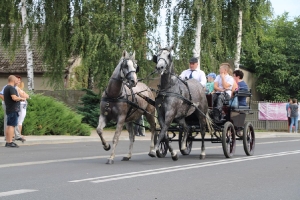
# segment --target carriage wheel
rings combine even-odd
[[[243,135],[243,142],[244,150],[246,154],[246,155],[251,156],[254,154],[255,144],[255,134],[253,126],[250,122],[246,122],[244,126]]]
[[[166,156],[168,150],[167,145],[164,140],[164,138],[160,143],[158,147],[158,150],[156,151],[157,157],[162,158]],[[154,139],[155,146],[156,145],[159,135],[159,133],[157,133],[155,137],[155,141]]]
[[[232,123],[228,121],[228,122],[225,123],[222,135],[222,145],[224,154],[226,158],[229,158],[233,156],[235,152],[236,144],[236,138],[235,131],[234,127]]]
[[[184,150],[181,150],[181,144],[183,137],[184,132],[183,134],[183,132],[179,132],[179,141],[178,139],[179,144],[179,148],[182,155],[189,155],[191,151],[192,147],[192,144],[193,142],[189,136],[187,138],[186,143],[186,147],[188,147]]]

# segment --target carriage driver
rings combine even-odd
[[[200,68],[198,66],[198,59],[194,57],[192,57],[189,62],[189,69],[185,70],[180,74],[180,78],[184,80],[185,80],[193,78],[200,82],[204,88],[206,85],[206,81],[207,83],[206,77],[204,71],[200,70]]]
[[[230,68],[230,64],[228,63],[221,63],[219,69],[220,75],[217,76],[214,82],[214,90],[217,92],[213,94],[213,111],[214,119],[217,121],[219,121],[222,113],[222,109],[224,102],[229,100],[231,96],[232,88],[234,81],[233,77],[228,74],[228,72]]]

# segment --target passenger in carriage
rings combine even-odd
[[[238,99],[235,95],[235,93],[238,89],[238,84],[236,80],[234,78],[234,83],[232,89],[231,100],[230,98],[229,103],[230,107],[238,107]],[[228,73],[229,73],[230,76],[233,76],[233,72],[231,68],[230,68]]]
[[[192,57],[189,62],[189,69],[185,70],[180,74],[180,78],[183,80],[186,80],[194,78],[195,79],[201,83],[203,87],[205,87],[207,82],[206,77],[204,71],[200,70],[200,68],[198,66],[198,59],[194,57]]]
[[[216,77],[216,74],[214,73],[209,73],[207,76],[206,90],[206,94],[212,94],[214,91],[214,81]]]
[[[230,64],[228,63],[222,63],[219,69],[220,75],[217,76],[214,82],[214,90],[217,92],[213,94],[213,104],[214,108],[213,111],[214,119],[219,122],[222,112],[223,105],[225,101],[229,101],[230,98],[232,93],[232,88],[234,84],[234,80],[233,77],[228,74],[228,72],[230,68]]]
[[[237,82],[238,86],[238,90],[244,90],[248,91],[248,89],[249,89],[247,84],[246,84],[244,80],[242,80],[244,76],[244,73],[240,70],[235,70],[233,73],[233,77],[236,82]],[[244,96],[238,96],[238,106],[247,106],[246,99],[246,97]]]

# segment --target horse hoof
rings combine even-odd
[[[110,159],[108,159],[106,163],[107,164],[114,164],[114,160]]]
[[[200,159],[205,159],[205,155],[200,155]]]
[[[175,161],[179,160],[178,159],[178,155],[177,154],[174,156],[172,156],[172,160]]]
[[[123,157],[122,161],[129,161],[131,157]]]
[[[155,153],[151,151],[152,152],[149,152],[148,156],[149,154],[149,156],[154,158],[155,156],[156,158],[156,154]]]
[[[184,151],[188,148],[184,147],[186,148],[181,148],[181,151]]]
[[[109,143],[107,148],[104,144],[103,147],[105,151],[109,151],[111,147]]]
[[[156,152],[156,154],[158,158],[163,158],[164,157],[158,149]]]

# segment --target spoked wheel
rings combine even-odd
[[[233,124],[231,122],[227,121],[224,125],[224,128],[222,134],[222,145],[224,154],[226,158],[229,158],[233,156],[235,152],[236,144],[236,139],[235,130]]]
[[[166,156],[168,150],[167,145],[165,141],[165,139],[163,139],[160,143],[158,147],[158,150],[156,151],[157,157],[162,158]],[[159,134],[157,133],[155,137],[155,138],[154,142],[156,146],[156,144],[158,140]]]
[[[185,150],[181,150],[181,143],[183,139],[183,134],[184,134],[183,132],[179,132],[179,141],[178,139],[179,144],[179,148],[182,155],[189,155],[191,151],[192,147],[192,144],[193,142],[189,136],[187,137],[186,144],[186,148]]]
[[[243,135],[243,142],[244,150],[246,154],[246,155],[251,156],[254,154],[255,144],[255,134],[253,126],[250,122],[246,122],[244,126]]]

